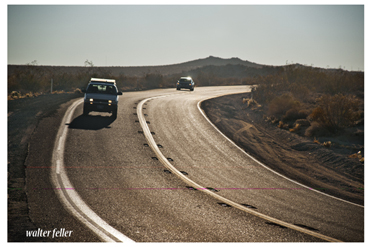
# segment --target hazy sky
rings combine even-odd
[[[364,5],[230,5],[150,5],[108,5],[36,5],[32,6],[18,5],[8,5],[8,64],[26,64],[36,60],[39,65],[83,66],[86,60],[92,61],[95,66],[137,66],[174,64],[211,56],[226,58],[236,57],[256,63],[270,65],[283,65],[287,63],[299,63],[318,67],[343,68],[350,70],[364,70]]]

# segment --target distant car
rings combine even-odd
[[[85,92],[83,114],[88,115],[92,111],[103,112],[107,112],[112,113],[112,116],[116,118],[117,117],[118,103],[119,98],[118,95],[122,95],[122,92],[119,92],[116,86],[116,81],[112,79],[91,78],[91,79],[87,87],[83,92]]]
[[[178,91],[179,90],[182,88],[185,88],[191,90],[189,91],[194,91],[194,88],[195,84],[191,77],[181,77],[178,81],[176,85]]]

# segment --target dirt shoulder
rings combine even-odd
[[[57,110],[61,108],[65,109],[68,104],[63,104],[83,95],[63,93],[65,94],[53,94],[43,95],[33,98],[26,98],[8,101],[8,154],[7,175],[8,179],[7,183],[8,187],[8,242],[17,242],[44,241],[37,238],[27,239],[25,235],[25,230],[37,229],[29,217],[29,209],[26,192],[26,179],[25,164],[28,154],[30,140],[40,121],[44,118],[53,116],[57,114]],[[54,129],[54,125],[49,127]]]
[[[267,166],[289,178],[299,182],[312,188],[337,197],[362,205],[364,204],[364,165],[357,159],[347,157],[355,151],[343,147],[348,145],[339,145],[335,147],[328,148],[314,142],[313,139],[300,136],[287,130],[281,129],[265,120],[262,112],[247,108],[242,103],[243,98],[249,98],[250,94],[239,94],[226,96],[204,101],[201,106],[211,121],[228,137],[249,154]],[[337,140],[344,140],[348,137],[342,137]]]

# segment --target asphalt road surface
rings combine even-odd
[[[222,135],[204,116],[198,106],[200,101],[217,95],[246,92],[250,90],[250,86],[230,86],[226,87],[197,87],[194,91],[170,89],[124,93],[120,98],[117,119],[111,118],[110,114],[92,112],[87,116],[83,116],[83,106],[78,99],[66,113],[65,118],[53,122],[58,131],[58,135],[37,133],[39,148],[30,151],[28,170],[28,192],[31,217],[42,230],[64,229],[73,232],[45,241],[80,241],[191,242],[313,242],[333,241],[364,242],[364,207],[328,196],[289,180],[270,170],[250,157]],[[48,162],[49,157],[53,162],[50,166],[40,166]],[[48,128],[46,124],[39,127],[39,132]]]

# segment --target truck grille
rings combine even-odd
[[[94,102],[97,103],[108,103],[108,100],[96,99],[94,99]]]

